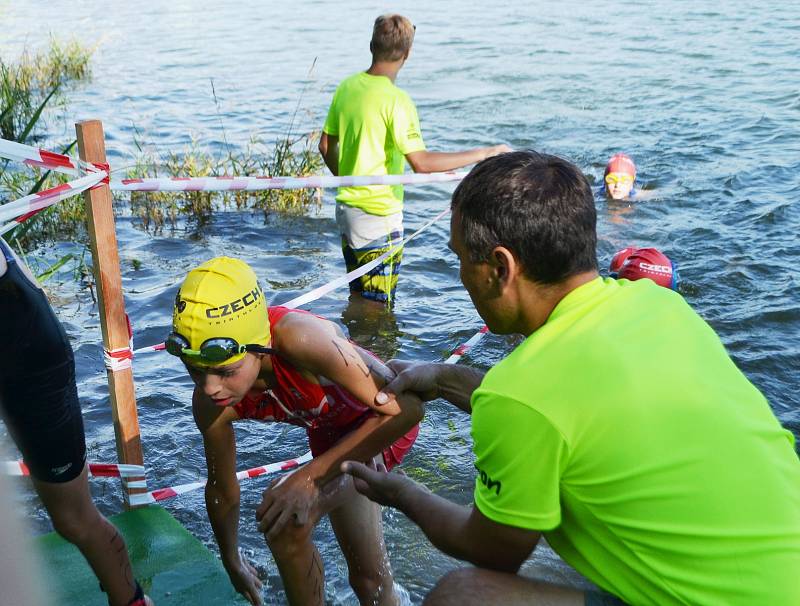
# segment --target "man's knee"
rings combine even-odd
[[[479,569],[471,568],[459,568],[448,573],[438,581],[432,590],[426,597],[423,603],[424,606],[459,606],[464,603],[463,595],[471,595],[474,591],[480,591],[481,587],[476,577],[479,573]]]
[[[273,555],[276,560],[281,560],[290,559],[304,550],[310,539],[312,530],[314,525],[296,526],[289,522],[277,536],[270,538],[265,535],[267,544]]]

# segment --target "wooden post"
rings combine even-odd
[[[111,192],[109,186],[104,183],[99,187],[85,191],[84,195],[99,308],[104,349],[110,350],[129,347],[129,336],[123,296]],[[118,459],[121,464],[143,464],[143,458],[132,371],[128,369],[107,372]],[[97,119],[77,123],[76,128],[80,159],[94,163],[106,163],[106,156],[102,123]],[[142,492],[142,489],[132,489],[131,493]]]

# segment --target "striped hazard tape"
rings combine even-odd
[[[237,176],[149,178],[111,179],[110,188],[115,191],[175,192],[186,191],[255,191],[279,189],[303,189],[326,188],[378,185],[408,185],[460,181],[466,176],[467,172],[443,172],[441,173],[412,173],[397,175],[331,176],[321,175],[302,177],[280,176],[273,177],[263,176],[243,177]]]
[[[145,476],[145,468],[141,465],[88,462],[87,464],[90,475],[94,477],[119,477],[124,478]],[[23,460],[15,461],[0,462],[0,472],[6,475],[17,476],[30,476],[30,470]]]
[[[190,492],[206,487],[206,480],[168,487],[146,493],[130,495],[128,497],[131,506],[138,506],[156,503]],[[265,475],[293,470],[313,459],[310,451],[300,457],[237,472],[236,477],[240,481]]]

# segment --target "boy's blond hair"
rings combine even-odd
[[[396,61],[404,58],[410,50],[414,39],[415,27],[407,18],[398,14],[386,14],[378,17],[375,22],[370,47],[375,61]]]

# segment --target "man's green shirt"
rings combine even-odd
[[[475,504],[486,517],[503,524],[544,532],[549,544],[568,562],[596,584],[632,604],[753,605],[800,604],[800,467],[792,434],[781,427],[763,396],[735,366],[715,333],[678,294],[644,280],[632,282],[598,278],[569,293],[553,311],[548,321],[487,375],[472,399],[472,429],[478,474],[475,487]]]
[[[334,95],[324,127],[324,132],[339,139],[338,175],[398,175],[404,172],[406,154],[425,150],[416,109],[408,94],[393,84],[389,78],[360,72],[341,82]],[[403,206],[403,186],[375,185],[377,186],[343,187],[338,190],[337,201],[376,215],[390,215],[401,211]]]

